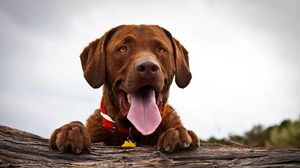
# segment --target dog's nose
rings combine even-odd
[[[143,60],[139,62],[138,62],[135,67],[137,73],[140,77],[145,78],[152,78],[156,76],[157,76],[159,69],[159,65],[155,61],[149,60]]]

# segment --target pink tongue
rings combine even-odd
[[[143,91],[131,95],[131,106],[128,113],[127,118],[135,127],[136,129],[144,135],[148,135],[154,132],[159,125],[161,121],[161,116],[158,108],[156,104],[155,96],[155,92],[151,89],[152,90]]]

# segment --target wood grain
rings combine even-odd
[[[91,152],[79,155],[49,150],[48,146],[49,140],[23,131],[4,126],[0,126],[0,167],[263,167],[300,167],[300,149],[277,149],[255,148],[224,146],[213,144],[203,144],[199,149],[190,151],[182,151],[168,154],[157,151],[152,147],[138,147],[130,149],[125,149],[120,147],[110,146],[106,146],[101,143],[92,144]]]

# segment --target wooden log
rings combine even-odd
[[[225,146],[213,144],[204,144],[198,149],[181,151],[173,153],[162,153],[156,150],[152,147],[138,147],[129,149],[113,146],[106,146],[102,143],[94,143],[91,148],[91,153],[79,154],[61,153],[61,152],[49,150],[48,146],[49,140],[36,135],[25,132],[4,126],[0,126],[0,167],[300,167],[300,149],[279,149],[253,148],[241,147]]]

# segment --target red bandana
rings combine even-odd
[[[105,105],[103,98],[102,98],[100,106],[100,113],[102,117],[102,123],[105,128],[113,132],[116,131],[122,134],[129,135],[130,131],[129,132],[129,128],[119,127],[116,125],[115,121],[114,121],[106,114]],[[140,134],[140,133],[134,126],[132,130],[131,129],[131,134]],[[168,111],[166,107],[165,106],[162,116],[163,119],[166,116]]]

